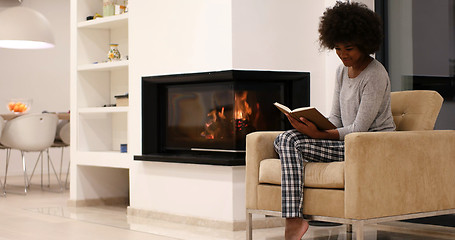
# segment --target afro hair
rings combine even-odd
[[[343,43],[349,43],[353,44],[359,48],[359,50],[366,54],[372,54],[379,50],[383,37],[382,26],[382,22],[378,15],[363,4],[355,2],[350,3],[346,2],[337,2],[333,8],[327,8],[322,17],[319,26],[319,40],[321,47],[326,48],[331,50],[335,48],[336,44]]]

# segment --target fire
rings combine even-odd
[[[211,111],[207,114],[207,121],[205,124],[205,131],[201,132],[201,136],[206,138],[207,139],[211,139],[220,138],[220,139],[224,138],[221,131],[223,126],[226,119],[225,112],[225,108],[223,107],[222,106],[221,111],[219,111],[215,109]]]
[[[236,93],[235,96],[235,116],[234,116],[236,120],[248,120],[251,114],[252,114],[252,110],[247,101],[247,97],[248,93],[247,91],[242,91],[244,92]]]
[[[206,126],[208,126],[217,121],[218,118],[222,119],[226,119],[226,116],[224,114],[224,107],[222,107],[220,112],[217,112],[217,110],[213,110],[207,114],[207,117],[210,119],[209,122],[206,123]]]
[[[247,101],[248,93],[246,90],[241,92],[236,92],[234,99],[235,104],[234,104],[232,113],[229,107],[228,108],[227,113],[225,107],[220,108],[211,110],[207,115],[206,122],[204,127],[204,131],[200,135],[206,139],[212,140],[213,139],[223,139],[237,134],[238,133],[246,131],[250,128],[250,116],[252,115],[253,111]],[[233,123],[235,128],[234,131],[231,130]],[[228,117],[233,116],[230,118]]]

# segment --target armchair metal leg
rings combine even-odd
[[[246,216],[246,239],[248,240],[252,240],[252,213],[248,212],[248,211],[247,209]]]
[[[346,239],[349,240],[353,240],[353,231],[352,224],[346,224]]]
[[[364,222],[360,220],[360,221],[355,222],[354,225],[355,230],[356,240],[364,240],[364,228],[363,230],[364,226]]]

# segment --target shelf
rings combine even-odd
[[[111,62],[87,64],[82,65],[78,66],[78,71],[82,72],[83,71],[107,71],[121,69],[127,69],[129,65],[129,61],[127,60],[122,60],[124,61],[119,61]]]
[[[88,166],[105,167],[118,168],[122,168],[129,169],[129,163],[132,158],[131,154],[126,153],[122,153],[117,151],[95,151],[91,152],[87,151],[77,151],[76,153],[78,157],[77,164],[78,165]]]
[[[86,107],[84,108],[79,108],[78,110],[79,114],[88,114],[107,113],[127,113],[129,109],[129,107]]]
[[[81,29],[114,29],[119,28],[128,27],[128,13],[124,14],[99,18],[78,23],[78,28]]]

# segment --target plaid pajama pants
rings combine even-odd
[[[281,178],[282,200],[282,217],[287,218],[299,217],[303,219],[303,213],[302,209],[303,203],[304,173],[304,162],[331,162],[344,160],[344,141],[333,140],[313,139],[293,129],[282,133],[274,140],[275,151],[279,154],[281,162],[282,180]]]

